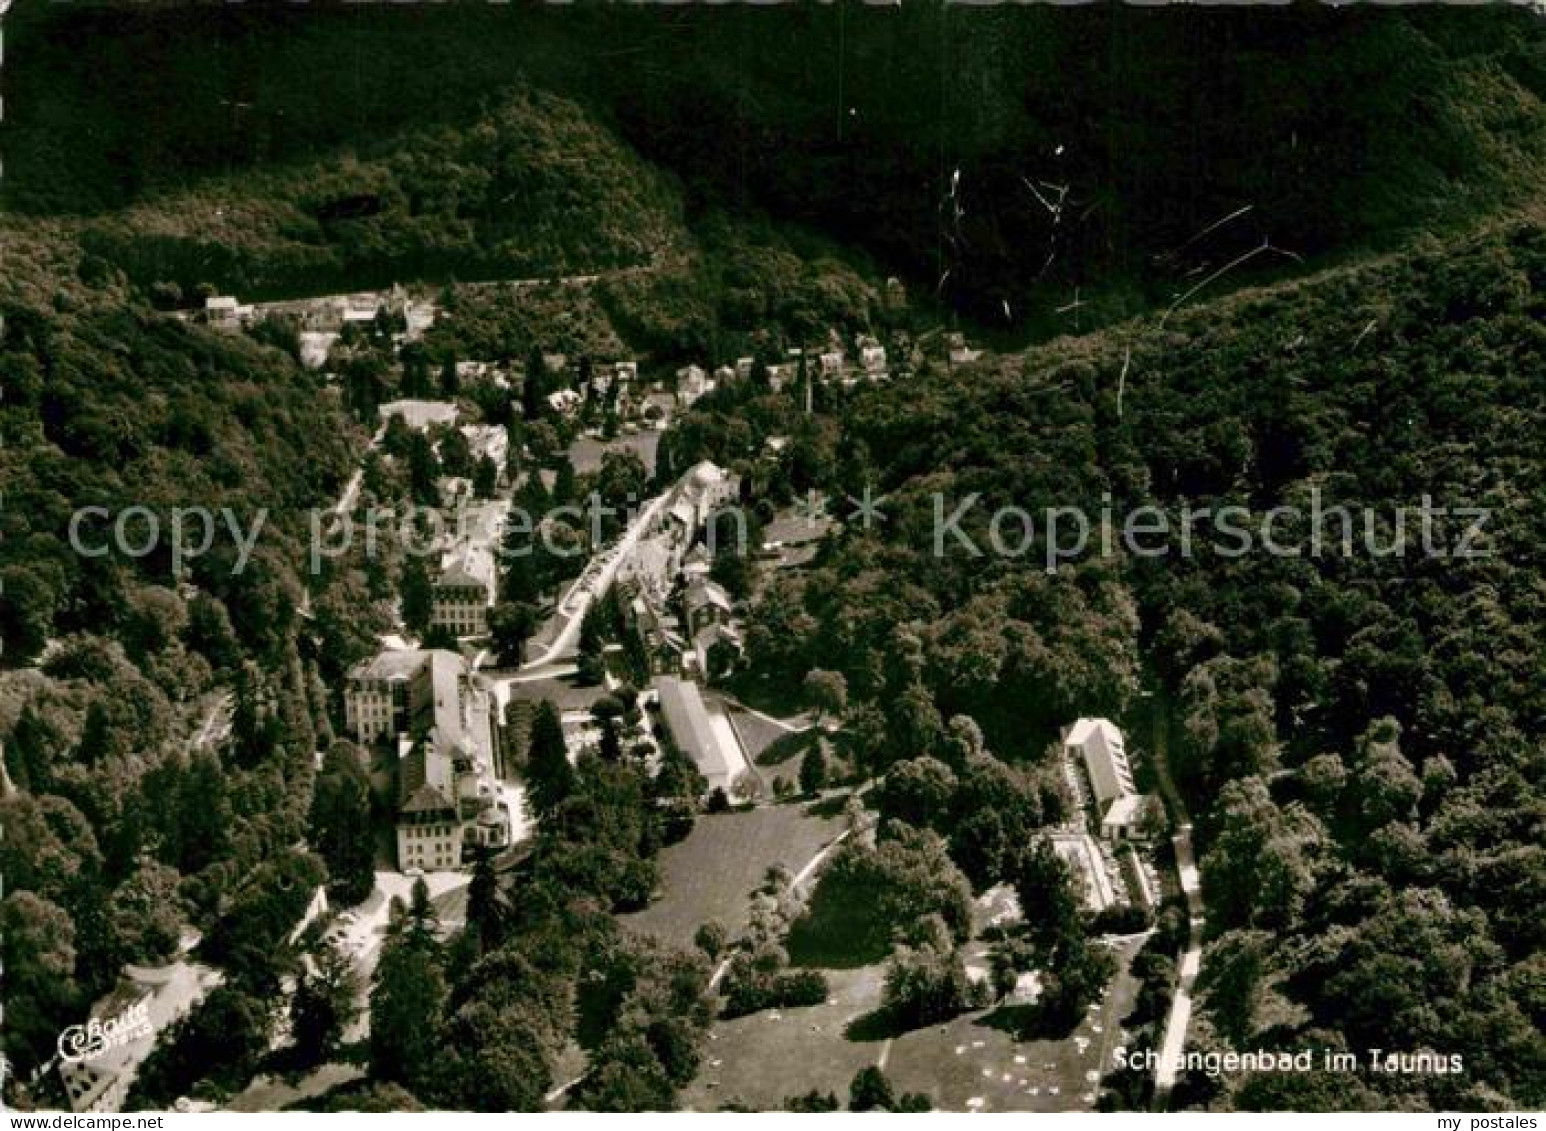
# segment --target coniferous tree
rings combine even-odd
[[[814,740],[802,759],[798,770],[800,786],[805,794],[816,794],[826,785],[828,773],[827,760],[819,739]]]
[[[504,551],[507,563],[501,583],[501,596],[504,601],[516,604],[534,604],[542,594],[539,579],[530,545],[524,537],[513,532],[507,536],[504,546]]]
[[[370,1070],[373,1078],[400,1083],[412,1089],[421,1084],[434,1064],[437,1052],[437,1025],[448,993],[441,957],[432,939],[426,940],[421,932],[407,926],[407,912],[385,942],[376,971],[370,1002]]]
[[[533,808],[539,815],[551,813],[574,789],[574,771],[569,761],[567,747],[558,710],[550,700],[544,700],[537,708],[532,724],[527,764],[527,778],[529,795]]]
[[[336,1049],[344,1033],[360,1013],[358,998],[361,986],[352,961],[329,943],[314,954],[314,964],[302,971],[292,1003],[292,1033],[303,1064],[315,1063]]]
[[[346,744],[339,744],[329,751],[323,772],[316,781],[311,812],[311,841],[327,865],[335,898],[346,907],[363,901],[374,887],[373,829],[368,785],[360,771],[351,748]]]
[[[508,667],[519,667],[524,661],[525,646],[537,628],[537,615],[535,607],[525,602],[502,601],[489,614],[489,628],[493,646],[501,664]]]
[[[477,941],[479,953],[486,954],[496,949],[503,940],[508,923],[510,908],[500,887],[493,863],[493,854],[487,850],[478,854],[469,886],[466,917],[468,930]]]
[[[522,387],[522,409],[524,419],[529,422],[540,420],[545,414],[548,407],[546,400],[546,383],[545,364],[541,349],[534,345],[528,356]]]
[[[414,500],[424,506],[438,506],[439,498],[436,482],[441,472],[440,462],[427,436],[420,432],[413,432],[410,438],[408,452],[409,480]]]
[[[616,762],[620,760],[622,756],[621,741],[617,722],[611,718],[602,722],[599,750],[601,756],[605,761]]]
[[[477,498],[485,500],[492,499],[496,490],[498,478],[498,466],[490,456],[484,454],[478,458],[473,469],[472,481],[474,494]]]
[[[565,455],[560,458],[557,464],[555,479],[551,495],[553,504],[561,506],[574,502],[576,497],[576,472],[572,461]]]

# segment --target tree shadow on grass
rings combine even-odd
[[[841,816],[844,812],[850,795],[846,793],[839,793],[834,795],[818,799],[807,804],[804,812],[806,816],[817,818]]]
[[[772,677],[766,673],[754,673],[749,670],[737,673],[722,682],[722,686],[745,706],[779,719],[795,716],[805,709],[803,690],[798,683]]]
[[[883,1005],[854,1019],[845,1027],[844,1034],[848,1040],[856,1042],[876,1042],[901,1037],[908,1033],[950,1024],[959,1018],[960,1014],[926,1020],[908,1020],[899,1016],[894,1009]],[[985,1023],[980,1019],[977,1024]]]
[[[1002,1004],[977,1019],[974,1024],[1005,1032],[1017,1040],[1060,1040],[1068,1038],[1078,1027],[1079,1018],[1070,1018],[1036,1003],[1021,1004]]]
[[[834,882],[829,876],[818,886],[806,913],[792,925],[786,945],[792,966],[832,969],[855,969],[884,961],[891,952],[891,932],[878,916],[873,893],[851,890],[850,886]]]
[[[779,766],[804,756],[815,737],[815,731],[803,731],[795,733],[786,734],[775,740],[754,758],[756,765],[765,768]]]

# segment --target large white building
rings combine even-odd
[[[1096,810],[1100,818],[1102,837],[1111,840],[1121,840],[1143,835],[1157,807],[1157,800],[1149,795],[1140,795],[1137,791],[1122,732],[1112,723],[1104,718],[1081,718],[1072,725],[1064,739],[1065,749],[1070,757],[1081,760],[1091,787]]]
[[[344,693],[346,729],[360,742],[370,744],[383,737],[393,736],[408,729],[410,713],[410,684],[423,668],[426,653],[416,650],[387,650],[370,659],[357,664],[347,672]]]
[[[458,546],[448,555],[432,588],[431,625],[447,628],[460,637],[484,635],[488,630],[488,613],[497,596],[497,569],[492,551],[484,545],[465,543]]]
[[[396,736],[403,753],[399,760],[396,833],[399,866],[404,870],[445,870],[461,867],[466,849],[476,846],[500,848],[509,843],[511,820],[500,795],[493,768],[495,741],[492,694],[459,654],[442,650],[389,650],[353,668],[348,676],[345,691],[346,722],[361,742]]]
[[[70,1055],[59,1059],[59,1073],[72,1111],[120,1113],[139,1069],[163,1031],[185,1015],[222,979],[218,971],[190,962],[181,955],[164,967],[124,966],[117,987],[93,1006],[87,1023],[61,1034],[61,1051]]]
[[[733,505],[740,497],[740,477],[705,459],[687,471],[676,484],[664,513],[664,521],[669,525],[675,525],[687,544],[715,511]]]
[[[401,416],[409,429],[423,431],[434,425],[447,426],[455,425],[460,411],[454,403],[439,401],[406,399],[381,404],[378,408],[378,415],[382,424],[386,424],[395,416]]]
[[[732,747],[735,738],[726,721],[718,722],[711,715],[696,684],[673,676],[662,676],[658,682],[659,700],[666,725],[678,749],[691,759],[706,780],[708,792],[720,788],[728,795],[743,764],[740,752]]]
[[[1113,800],[1137,793],[1121,731],[1108,720],[1101,718],[1079,718],[1063,740],[1069,752],[1081,759],[1091,785],[1097,807],[1103,812]]]

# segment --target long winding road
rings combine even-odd
[[[1170,775],[1166,750],[1168,731],[1168,708],[1162,700],[1153,703],[1156,723],[1151,729],[1151,750],[1157,780],[1170,808],[1175,827],[1173,844],[1180,886],[1186,899],[1189,923],[1188,941],[1179,966],[1177,983],[1163,1034],[1155,1076],[1155,1100],[1163,1105],[1174,1088],[1193,1010],[1192,992],[1200,970],[1205,911],[1200,880],[1191,838],[1192,825],[1186,809]]]
[[[652,525],[669,497],[669,491],[649,501],[618,541],[600,553],[600,565],[593,559],[580,579],[561,599],[555,615],[567,618],[557,637],[545,649],[522,665],[522,670],[534,669],[570,656],[581,629],[585,614],[594,599],[608,590],[622,564],[633,552],[639,540]]]

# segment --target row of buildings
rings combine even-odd
[[[363,292],[266,303],[244,303],[232,295],[211,295],[205,299],[201,308],[191,314],[192,319],[222,332],[237,332],[271,317],[289,318],[297,326],[302,363],[310,368],[322,368],[334,344],[348,327],[369,328],[385,323],[393,328],[393,340],[399,343],[420,338],[434,323],[438,308],[428,299],[414,297],[399,285],[384,292]]]
[[[807,348],[794,347],[785,351],[784,359],[766,365],[768,383],[775,392],[793,386],[799,377],[803,361],[808,375],[815,381],[853,384],[863,380],[881,381],[890,378],[887,348],[874,336],[859,335],[852,355],[835,335],[833,339],[823,346]],[[722,365],[710,371],[693,363],[676,371],[676,396],[679,406],[689,407],[703,396],[733,382],[748,380],[756,370],[755,358],[744,356],[737,359],[734,365]]]
[[[456,526],[445,534],[437,574],[432,580],[431,626],[445,628],[458,637],[478,637],[488,632],[488,615],[498,596],[497,550],[505,528],[509,504],[503,500],[475,500],[471,481],[451,477],[437,482],[442,503],[452,509]],[[466,440],[471,459],[489,458],[498,470],[498,485],[507,484],[508,431],[502,426],[479,424],[458,425],[459,411],[455,403],[429,400],[398,400],[381,405],[378,410],[383,426],[398,418],[410,429],[426,432],[456,428]]]
[[[734,537],[745,532],[732,518],[726,521],[729,531],[720,531],[710,522],[717,514],[730,513],[740,498],[740,477],[706,460],[694,465],[680,478],[629,563],[618,574],[628,593],[630,621],[654,673],[710,676],[710,658],[719,644],[740,654],[742,639],[732,595],[710,577],[715,549],[713,533]]]

